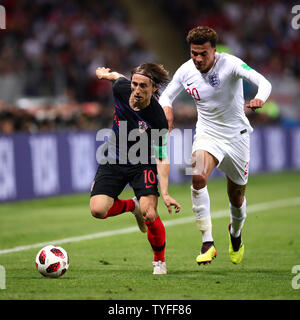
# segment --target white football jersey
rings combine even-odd
[[[248,66],[240,59],[232,55],[225,53],[216,53],[213,67],[206,73],[202,73],[196,68],[192,59],[183,64],[176,72],[172,80],[162,94],[159,101],[162,107],[171,106],[173,101],[180,92],[184,89],[193,97],[198,111],[198,119],[196,127],[196,134],[205,134],[220,139],[231,140],[229,141],[238,140],[245,128],[250,134],[253,130],[244,112],[243,78],[244,79],[259,87],[255,98],[263,100],[265,102],[269,96],[271,91],[271,83],[260,74]]]

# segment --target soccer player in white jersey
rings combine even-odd
[[[248,173],[250,154],[250,142],[249,135],[253,130],[244,112],[243,79],[259,87],[256,96],[245,106],[255,110],[261,108],[271,93],[271,83],[260,74],[251,68],[239,58],[229,54],[216,52],[216,44],[218,40],[218,34],[211,28],[199,26],[190,30],[186,39],[190,47],[191,59],[186,62],[177,70],[168,86],[158,100],[164,109],[169,126],[170,131],[173,127],[173,115],[172,104],[177,95],[184,89],[193,97],[197,108],[198,117],[192,150],[192,184],[191,188],[192,208],[196,220],[196,224],[202,235],[202,245],[200,253],[196,258],[198,265],[210,263],[217,254],[212,233],[212,225],[210,211],[210,199],[207,186],[208,179],[213,169],[217,168],[225,173],[227,180],[227,191],[229,199],[230,221],[228,228],[229,236],[229,255],[232,262],[236,264],[240,263],[244,254],[244,246],[241,236],[241,232],[246,216],[246,204],[245,191],[248,178]]]

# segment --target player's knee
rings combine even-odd
[[[144,216],[146,221],[150,221],[150,222],[155,220],[157,216],[157,213],[154,207],[150,207],[146,208],[145,212],[143,212]]]
[[[105,218],[107,214],[107,210],[105,208],[92,204],[90,204],[90,209],[92,216],[99,219],[103,219]]]
[[[197,190],[201,189],[205,187],[207,183],[208,177],[206,174],[199,172],[197,175],[193,175],[192,180],[193,188]]]

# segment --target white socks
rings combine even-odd
[[[212,231],[212,227],[210,211],[210,200],[208,192],[207,186],[201,189],[197,190],[191,186],[192,209],[196,219],[196,223],[199,230],[202,234],[202,242],[213,241]],[[230,202],[230,217],[231,227],[230,232],[233,237],[239,237],[247,215],[246,212],[246,198],[244,198],[244,202],[240,208],[234,207]]]
[[[244,201],[241,207],[239,208],[234,207],[230,202],[229,206],[230,204],[230,210],[231,214],[230,215],[231,227],[230,232],[233,237],[239,237],[247,215],[246,212],[246,198],[244,198]]]
[[[191,191],[192,205],[193,203],[192,209],[196,219],[196,223],[199,230],[202,234],[202,242],[213,241],[212,232],[212,226],[210,212],[210,200],[207,188],[207,186],[201,189],[197,190],[192,187],[194,186],[191,186]]]

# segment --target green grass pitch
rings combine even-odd
[[[292,280],[297,275],[292,273],[293,266],[300,264],[300,172],[285,172],[285,173],[250,176],[246,194],[249,211],[243,231],[243,240],[245,244],[245,255],[241,264],[235,266],[229,261],[227,228],[229,220],[228,200],[226,193],[226,183],[224,178],[211,180],[208,185],[210,195],[213,220],[213,233],[218,255],[210,265],[198,266],[195,261],[201,247],[201,238],[192,217],[190,194],[190,185],[170,185],[170,192],[183,206],[180,214],[169,215],[161,200],[159,202],[159,213],[166,226],[167,243],[166,256],[168,274],[164,276],[154,276],[152,264],[153,254],[145,234],[138,231],[85,240],[66,242],[61,245],[66,249],[70,257],[70,268],[63,277],[56,279],[44,278],[35,269],[35,257],[40,248],[36,247],[8,253],[1,253],[4,249],[37,244],[50,241],[127,228],[136,226],[135,219],[130,213],[104,220],[99,220],[92,217],[89,211],[89,194],[82,194],[0,205],[0,264],[6,269],[6,288],[0,290],[0,300],[36,300],[43,299],[84,300],[88,299],[115,300],[226,300],[238,299],[255,300],[300,300],[300,278]],[[130,188],[122,193],[122,198],[134,196]]]

